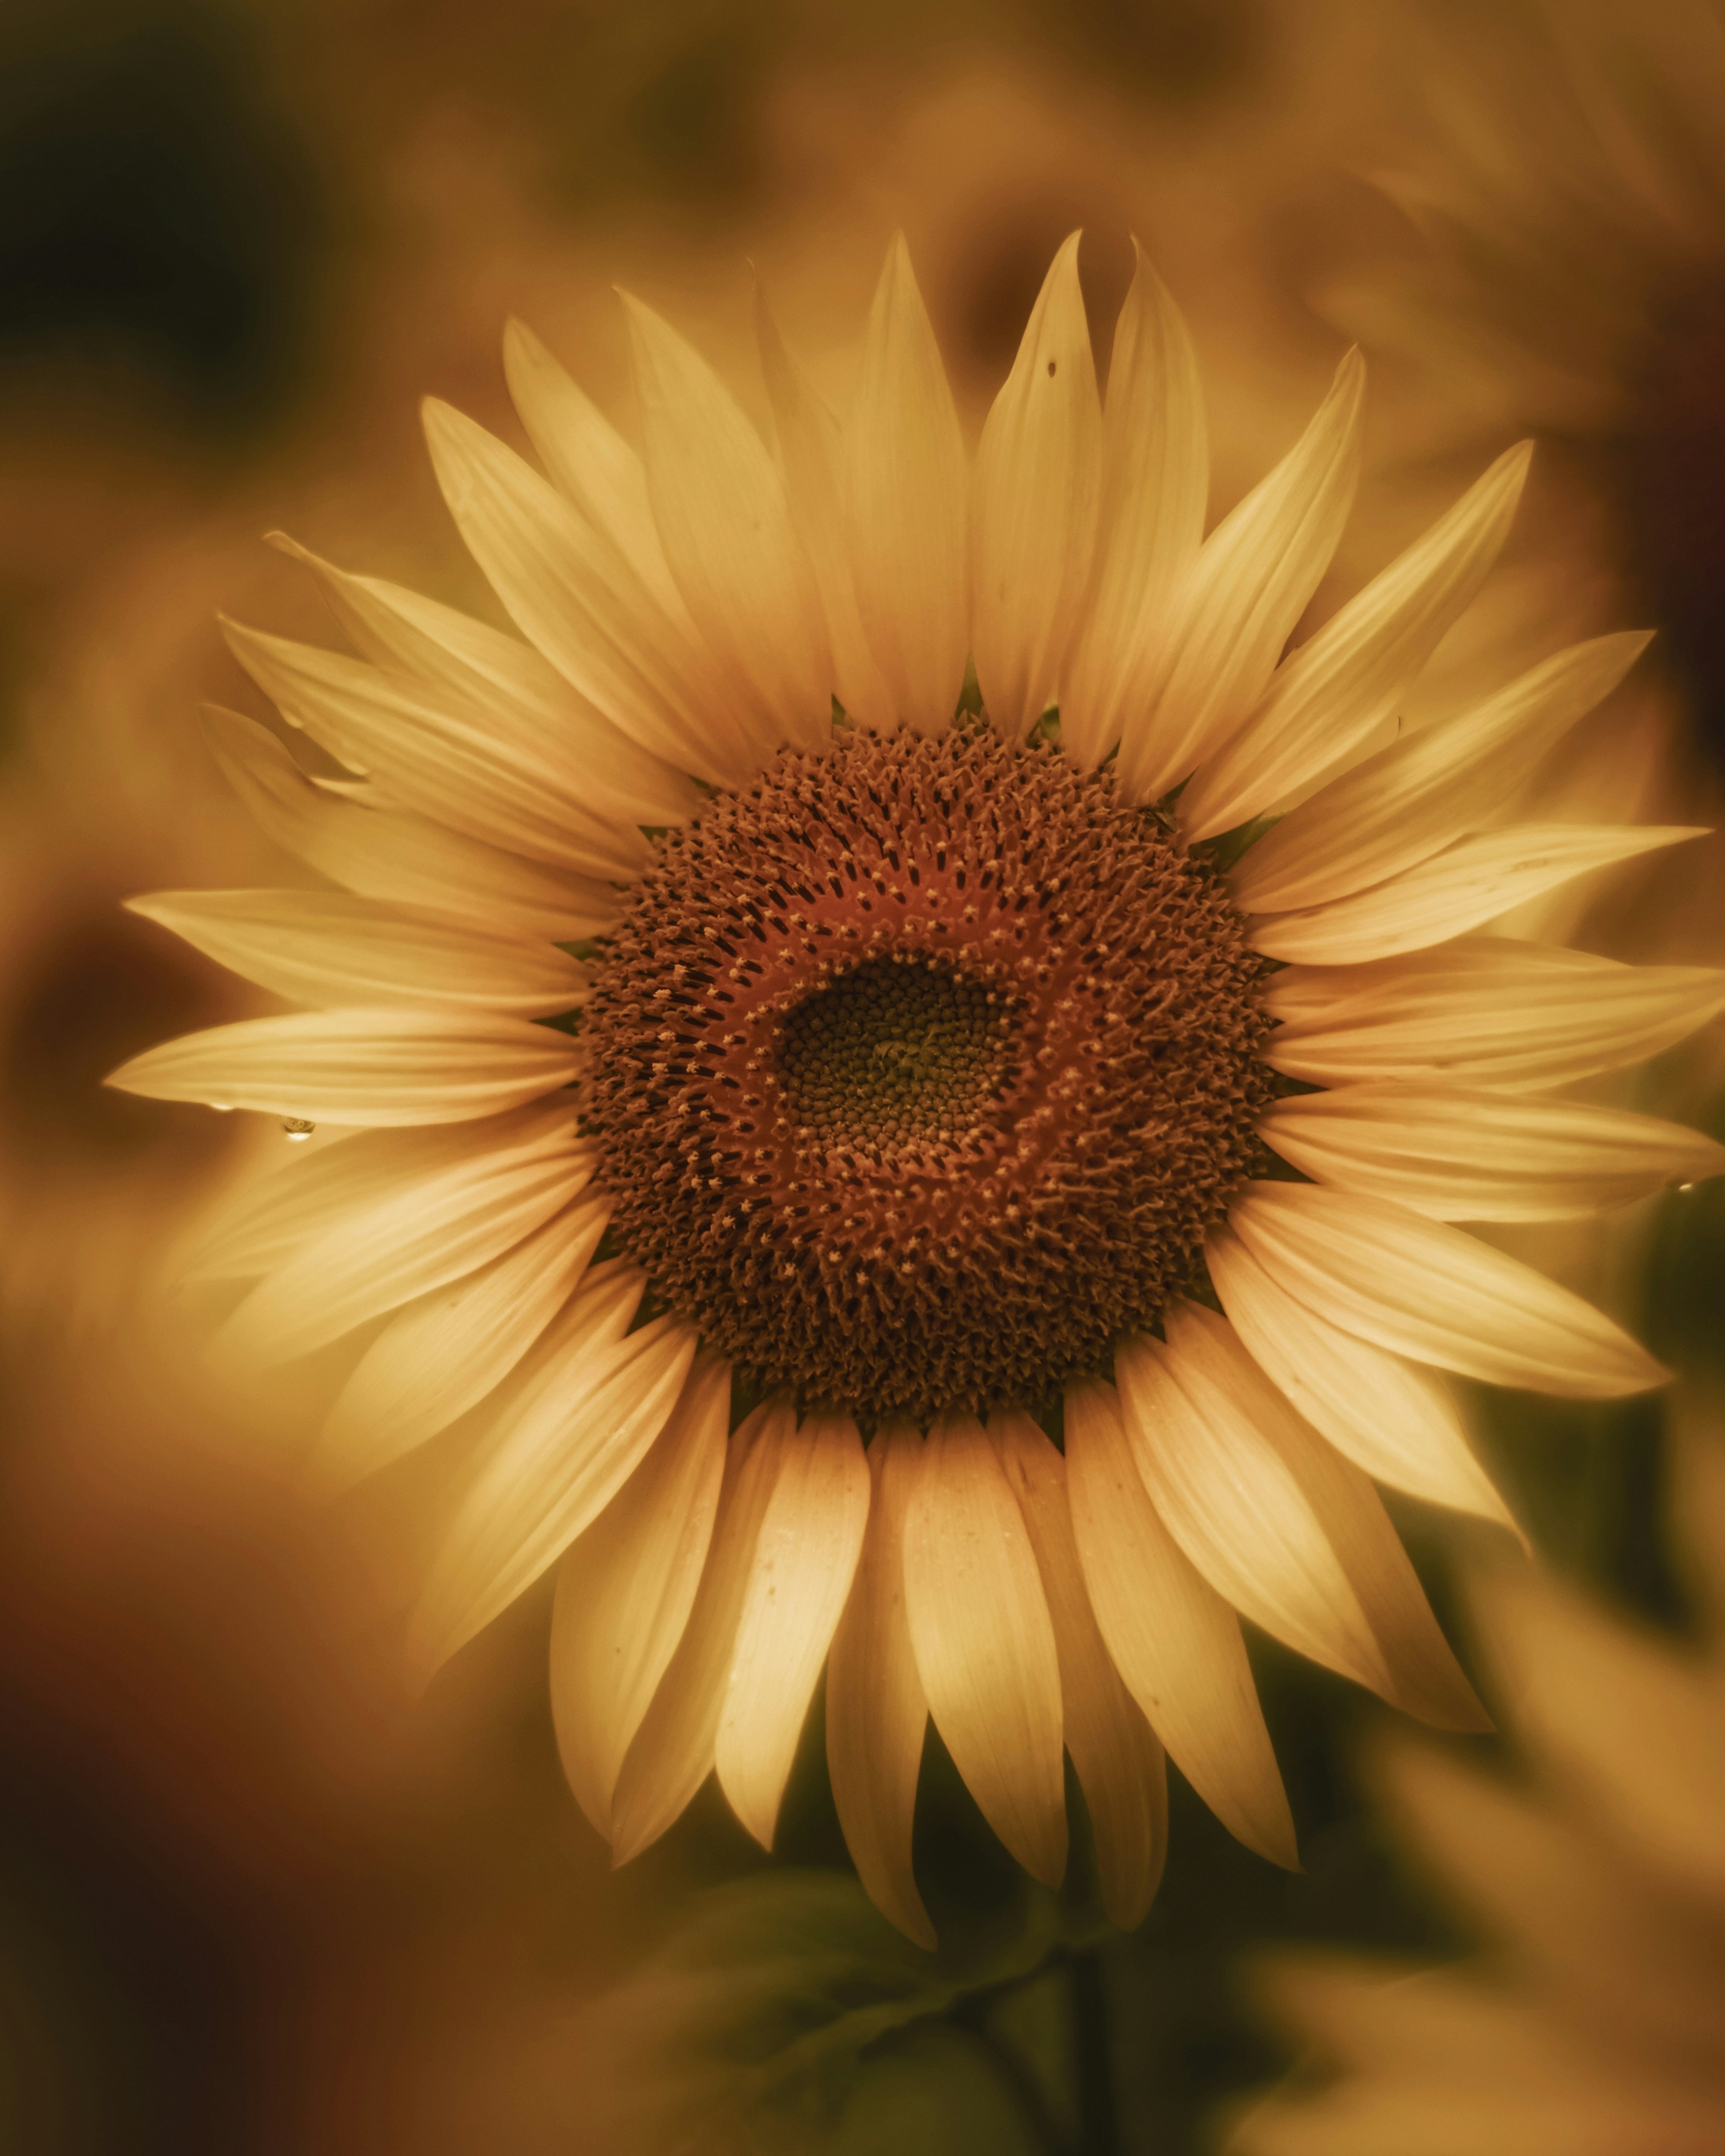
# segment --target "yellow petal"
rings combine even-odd
[[[602,933],[621,911],[621,894],[609,882],[552,868],[461,835],[424,818],[353,802],[319,788],[304,774],[277,737],[252,719],[206,706],[203,723],[216,760],[250,814],[269,839],[331,880],[362,896],[383,901],[451,912],[495,929],[566,942]]]
[[[388,673],[358,660],[224,622],[227,640],[242,665],[293,724],[300,726],[352,771],[375,777],[390,806],[423,814],[471,838],[582,874],[628,878],[647,860],[647,842],[625,816],[604,813],[602,766],[588,778],[571,751],[536,732],[510,731],[499,719],[408,675]]]
[[[573,1100],[555,1098],[498,1116],[458,1124],[381,1131],[349,1131],[310,1151],[284,1147],[289,1157],[270,1173],[230,1185],[202,1219],[185,1249],[186,1278],[253,1277],[269,1270],[312,1236],[326,1231],[418,1178],[486,1152],[510,1151],[534,1134],[560,1131],[572,1140],[577,1135]]]
[[[1526,442],[1506,452],[1450,511],[1333,616],[1279,668],[1263,701],[1238,732],[1199,773],[1181,800],[1181,823],[1190,840],[1199,840],[1250,820],[1310,784],[1352,752],[1395,712],[1399,700],[1443,636],[1476,594],[1507,536],[1525,482],[1533,445]]]
[[[368,1206],[348,1208],[336,1225],[305,1241],[250,1291],[214,1337],[217,1347],[234,1359],[275,1363],[310,1353],[373,1317],[457,1281],[516,1246],[568,1204],[591,1179],[595,1156],[568,1132],[558,1132],[454,1161],[440,1170],[385,1188]]]
[[[740,1615],[768,1504],[776,1484],[782,1452],[795,1435],[795,1406],[783,1398],[763,1404],[739,1427],[729,1441],[716,1520],[697,1594],[680,1641],[624,1760],[612,1801],[611,1829],[614,1865],[626,1862],[661,1835],[679,1817],[711,1771]]]
[[[490,1116],[537,1098],[570,1083],[582,1065],[583,1051],[569,1037],[518,1019],[480,1014],[445,1017],[385,1009],[290,1014],[244,1021],[180,1037],[129,1060],[105,1082],[151,1098],[202,1101],[329,1123],[382,1126],[455,1122]]]
[[[675,1404],[696,1352],[696,1332],[667,1317],[654,1320],[619,1342],[598,1337],[580,1322],[583,1297],[577,1296],[569,1325],[531,1387],[517,1399],[484,1453],[431,1573],[409,1633],[409,1662],[426,1678],[544,1573],[612,1499],[658,1435]]]
[[[826,1746],[831,1784],[841,1827],[863,1886],[884,1914],[916,1943],[932,1951],[937,1938],[916,1886],[911,1857],[915,1798],[928,1714],[905,1610],[903,1548],[905,1517],[923,1442],[915,1430],[903,1426],[878,1431],[868,1450],[872,1486],[867,1530],[850,1594],[833,1639],[826,1681]]]
[[[1117,785],[1125,801],[1152,802],[1186,776],[1235,729],[1263,693],[1285,643],[1330,562],[1350,509],[1358,476],[1364,370],[1357,352],[1343,361],[1328,397],[1289,455],[1218,526],[1202,547],[1185,583],[1160,680],[1127,719],[1117,763]]]
[[[1392,1351],[1490,1382],[1573,1397],[1614,1398],[1663,1383],[1669,1375],[1630,1337],[1589,1305],[1524,1265],[1447,1225],[1432,1222],[1383,1201],[1305,1185],[1254,1182],[1232,1205],[1229,1223],[1267,1273],[1294,1298],[1330,1322]]]
[[[1240,1840],[1276,1863],[1298,1868],[1292,1824],[1234,1611],[1198,1573],[1156,1512],[1128,1445],[1114,1389],[1097,1380],[1069,1385],[1065,1399],[1067,1485],[1075,1537],[1096,1620],[1116,1667],[1167,1750],[1205,1803]]]
[[[686,608],[667,565],[650,502],[646,475],[639,457],[525,324],[513,318],[506,325],[503,361],[511,397],[542,464],[555,485],[593,528],[615,547],[670,617],[689,627]]]
[[[906,1516],[904,1550],[906,1608],[917,1668],[934,1722],[983,1815],[1019,1862],[1045,1885],[1059,1884],[1068,1851],[1064,1797],[1060,1685],[1056,1644],[1034,1558],[1017,1503],[982,1425],[969,1417],[949,1416],[935,1424]]]
[[[314,1004],[454,1006],[535,1016],[568,1010],[585,1000],[586,970],[553,947],[458,925],[445,915],[385,905],[349,894],[244,889],[223,891],[160,892],[126,901],[129,910],[162,925],[228,968],[285,998]]]
[[[1090,577],[1096,539],[1101,480],[1101,418],[1088,325],[1078,277],[1079,234],[1075,233],[1059,250],[1034,306],[1010,374],[989,412],[978,448],[970,497],[972,639],[984,708],[992,725],[1009,740],[1020,741],[1055,696]]]
[[[771,751],[769,738],[713,698],[716,675],[711,656],[669,615],[621,552],[506,447],[449,406],[427,400],[424,425],[440,487],[465,542],[519,628],[572,685],[636,744],[669,763],[719,786],[737,783],[760,767]]]
[[[900,721],[927,735],[948,726],[962,689],[968,648],[967,611],[966,457],[950,388],[901,234],[891,247],[870,316],[861,381],[846,425],[846,513],[854,588],[865,632]]]
[[[498,1258],[399,1310],[365,1352],[338,1394],[318,1440],[314,1467],[326,1482],[337,1489],[377,1470],[452,1424],[490,1394],[521,1362],[575,1291],[610,1218],[608,1201],[586,1199],[567,1209]]]
[[[845,455],[843,429],[800,365],[788,350],[768,309],[763,287],[757,280],[756,321],[764,377],[776,424],[780,460],[790,508],[819,588],[832,649],[837,697],[853,723],[887,732],[897,724],[897,710],[869,645],[857,605],[846,534],[843,495]]]
[[[812,571],[791,519],[783,482],[758,435],[709,366],[660,317],[625,293],[650,500],[669,566],[699,630],[739,694],[769,716],[776,741],[819,748],[829,738],[833,675],[822,611]]]
[[[1440,1376],[1325,1322],[1279,1287],[1231,1229],[1216,1230],[1206,1245],[1207,1260],[1219,1296],[1240,1337],[1274,1383],[1336,1448],[1373,1478],[1418,1497],[1498,1522],[1519,1533],[1502,1501],[1470,1448],[1455,1399]]]
[[[1431,858],[1378,886],[1311,909],[1257,916],[1251,924],[1253,946],[1266,956],[1311,964],[1347,964],[1411,952],[1456,937],[1582,874],[1706,834],[1705,827],[1527,824],[1484,832],[1456,841]]]
[[[1281,1022],[1266,1043],[1265,1056],[1278,1070],[1327,1086],[1358,1080],[1439,1075],[1461,1082],[1520,1090],[1558,1086],[1640,1061],[1683,1038],[1725,1008],[1725,972],[1692,967],[1634,967],[1562,947],[1484,936],[1409,957],[1356,967],[1291,967],[1274,976],[1261,992],[1266,1009]]]
[[[1061,751],[1080,769],[1096,768],[1118,741],[1128,712],[1150,691],[1169,637],[1175,597],[1199,549],[1208,487],[1207,431],[1195,353],[1183,318],[1135,240],[1136,270],[1116,329],[1103,416],[1101,490],[1094,595],[1060,685]]]
[[[1725,1148],[1702,1132],[1623,1111],[1460,1086],[1390,1082],[1347,1087],[1278,1101],[1259,1120],[1265,1142],[1317,1182],[1394,1201],[1439,1220],[1519,1220],[1579,1217],[1641,1197],[1665,1185],[1693,1183],[1725,1172]]]
[[[720,1783],[742,1824],[770,1850],[782,1796],[810,1699],[855,1572],[870,1508],[870,1473],[856,1426],[849,1417],[831,1414],[812,1416],[782,1449],[745,1590],[715,1748],[715,1763]]]
[[[341,570],[279,532],[270,541],[316,574],[338,619],[364,656],[385,670],[403,672],[450,694],[556,754],[575,759],[598,798],[624,822],[655,825],[685,822],[699,803],[698,792],[681,773],[642,748],[579,692],[534,647],[407,587]]]
[[[731,1386],[729,1365],[704,1353],[696,1358],[675,1409],[651,1449],[610,1504],[570,1547],[559,1566],[551,1638],[551,1702],[561,1759],[572,1790],[593,1826],[609,1839],[613,1796],[623,1760],[684,1634],[694,1604],[713,1531],[726,1462]]]
[[[1237,903],[1248,911],[1275,911],[1316,905],[1374,885],[1435,853],[1471,829],[1490,822],[1535,763],[1584,715],[1615,687],[1650,639],[1645,632],[1626,632],[1578,644],[1542,662],[1476,709],[1409,733],[1338,777],[1286,816],[1250,848],[1228,880]]]
[[[1232,1602],[1289,1644],[1441,1727],[1476,1732],[1491,1724],[1434,1619],[1410,1563],[1368,1478],[1322,1440],[1260,1370],[1226,1320],[1199,1307],[1176,1302],[1166,1312],[1167,1348],[1136,1342],[1121,1368],[1122,1407],[1157,1507],[1205,1573]]]
[[[1065,1739],[1090,1810],[1102,1905],[1111,1921],[1124,1931],[1135,1928],[1148,1912],[1165,1864],[1168,1832],[1166,1773],[1163,1750],[1113,1665],[1092,1610],[1073,1533],[1063,1457],[1029,1416],[1006,1412],[990,1418],[989,1430],[1024,1517],[1054,1626],[1060,1672]]]
[[[1144,1338],[1123,1339],[1116,1348],[1116,1368],[1122,1419],[1156,1511],[1200,1573],[1235,1608],[1297,1651],[1388,1697],[1394,1686],[1382,1650],[1326,1530],[1307,1463],[1289,1443],[1281,1419],[1254,1415],[1261,1399],[1240,1399],[1239,1389],[1215,1382],[1219,1374],[1174,1348],[1178,1306],[1169,1306],[1170,1346]]]

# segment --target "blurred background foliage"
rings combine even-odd
[[[973,413],[1001,380],[1052,249],[1078,223],[1101,349],[1141,234],[1193,317],[1214,402],[1218,509],[1278,453],[1317,398],[1339,343],[1312,296],[1332,270],[1396,239],[1364,181],[1397,64],[1392,11],[1330,0],[13,0],[0,18],[0,2147],[33,2152],[511,2152],[817,2148],[839,2152],[1195,2151],[1215,2107],[1277,2067],[1234,1974],[1245,1948],[1285,1938],[1444,1950],[1446,1924],[1384,1845],[1349,1764],[1370,1709],[1348,1686],[1260,1640],[1253,1657],[1303,1841],[1304,1872],[1285,1876],[1238,1846],[1176,1779],[1168,1877],[1139,1934],[1110,1934],[1089,1902],[1081,1830],[1062,1896],[1029,1892],[988,1832],[931,1730],[916,1858],[944,1947],[931,1962],[875,1918],[850,1878],[813,1717],[769,1864],[708,1788],[685,1825],[615,1879],[562,1785],[542,1682],[547,1596],[528,1597],[416,1703],[400,1693],[363,1531],[309,1510],[286,1471],[293,1404],[262,1428],[187,1378],[171,1323],[136,1316],[150,1250],[245,1136],[208,1116],[103,1093],[100,1074],[147,1041],[237,1012],[223,980],[116,909],[139,886],[245,880],[255,853],[197,745],[198,699],[247,700],[210,624],[218,607],[321,634],[307,598],[255,535],[280,522],[336,555],[478,604],[424,470],[414,410],[430,388],[506,425],[496,342],[506,311],[533,309],[602,396],[627,404],[608,285],[636,280],[723,357],[742,348],[752,254],[819,362],[851,335],[892,225],[908,226],[949,364]],[[1686,1614],[1661,1553],[1661,1408],[1481,1400],[1491,1460],[1544,1552],[1668,1624]],[[1566,1255],[1566,1267],[1689,1375],[1724,1384],[1725,1199],[1717,1188],[1670,1195]],[[1445,426],[1394,381],[1343,576],[1357,582],[1429,514],[1431,484],[1399,450]],[[1563,553],[1563,503],[1537,494],[1511,574],[1540,577],[1561,625],[1594,603],[1594,564]],[[1664,957],[1716,959],[1720,932],[1689,886],[1649,882],[1636,919]],[[1649,1074],[1644,1103],[1722,1127],[1717,1048],[1702,1045]],[[1397,1516],[1446,1623],[1469,1534],[1409,1505]]]

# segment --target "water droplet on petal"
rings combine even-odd
[[[316,1127],[315,1122],[298,1117],[288,1117],[282,1121],[282,1129],[290,1142],[303,1142],[312,1134]]]

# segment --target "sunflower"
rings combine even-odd
[[[1279,2088],[1241,2122],[1227,2146],[1232,2156],[1612,2156],[1615,2151],[1704,2156],[1725,2146],[1725,2072],[1718,2030],[1719,1982],[1725,1963],[1725,1873],[1717,1824],[1725,1808],[1725,1694],[1720,1629],[1725,1603],[1725,1459],[1716,1434],[1689,1443],[1684,1519],[1706,1609],[1700,1645],[1662,1639],[1548,1579],[1482,1583],[1475,1604],[1528,1774],[1516,1783],[1413,1741],[1385,1748],[1374,1776],[1399,1837],[1496,1950],[1489,1959],[1436,1970],[1346,1954],[1291,1957],[1264,1972],[1263,1987],[1283,2026],[1313,2047],[1332,2074]]]
[[[543,474],[449,408],[426,408],[432,457],[450,511],[524,642],[393,585],[309,560],[360,657],[228,629],[254,680],[349,775],[314,782],[264,727],[214,714],[215,751],[264,825],[332,887],[156,895],[137,909],[302,1009],[170,1041],[115,1074],[131,1091],[348,1127],[237,1199],[208,1229],[195,1270],[244,1288],[218,1334],[224,1353],[275,1367],[348,1344],[319,1457],[348,1481],[446,1432],[461,1486],[409,1631],[412,1661],[429,1674],[554,1567],[551,1693],[567,1779],[620,1862],[666,1830],[710,1774],[766,1845],[821,1668],[837,1810],[869,1892],[912,1938],[933,1938],[911,1869],[911,1810],[928,1717],[1007,1847],[1046,1881],[1065,1864],[1063,1746],[1088,1798],[1106,1907],[1122,1925],[1142,1917],[1163,1861],[1166,1753],[1250,1846],[1291,1865],[1295,1835],[1248,1666],[1240,1617],[1445,1728],[1482,1722],[1372,1483],[1502,1521],[1440,1373],[1594,1397],[1658,1383],[1659,1366],[1592,1306],[1450,1223],[1568,1216],[1717,1169],[1725,1154],[1695,1133],[1550,1094],[1664,1047],[1725,1005],[1725,975],[1630,966],[1474,932],[1531,894],[1688,834],[1498,821],[1526,771],[1628,668],[1645,639],[1615,634],[1560,653],[1477,707],[1382,746],[1401,693],[1483,579],[1513,515],[1527,453],[1505,455],[1427,535],[1286,657],[1347,517],[1358,464],[1363,370],[1353,354],[1296,445],[1205,538],[1205,426],[1192,346],[1175,305],[1140,259],[1099,396],[1071,238],[1059,251],[971,459],[903,243],[890,250],[842,426],[760,312],[774,447],[666,323],[627,300],[643,441],[630,448],[524,328],[509,330],[505,366]]]

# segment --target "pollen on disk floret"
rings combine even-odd
[[[1103,1367],[1114,1335],[1153,1321],[1257,1156],[1252,1120],[1269,1094],[1244,927],[1208,870],[1174,848],[1153,817],[1117,808],[1107,773],[1078,775],[1045,748],[1014,749],[979,727],[936,739],[850,733],[823,757],[787,754],[748,792],[716,799],[696,824],[666,838],[609,946],[587,1014],[593,1055],[585,1102],[620,1240],[666,1300],[761,1380],[875,1415],[1042,1399],[1070,1375]]]

